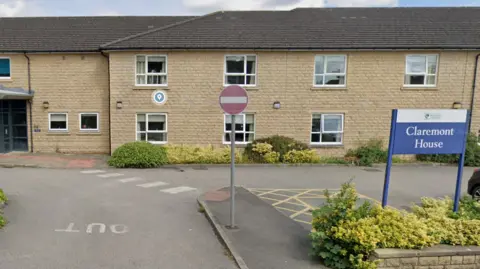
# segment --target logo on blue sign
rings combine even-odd
[[[166,94],[162,91],[155,91],[152,95],[153,102],[157,104],[161,104],[165,103],[166,99]]]

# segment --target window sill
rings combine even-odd
[[[0,78],[0,81],[3,82],[11,82],[14,81],[10,78]]]
[[[166,85],[135,85],[133,88],[133,90],[169,90],[168,86]]]
[[[55,131],[49,130],[47,134],[48,135],[56,136],[57,135],[61,135],[59,136],[66,135],[70,135],[70,132],[68,131]]]
[[[402,86],[400,89],[403,91],[438,91],[438,89],[435,85],[435,87],[417,86]]]
[[[309,147],[312,148],[342,148],[345,146],[342,144],[310,144]]]
[[[90,131],[84,130],[82,131],[82,130],[76,134],[79,135],[84,135],[99,136],[103,134],[98,131],[93,131],[95,130]]]
[[[311,87],[311,90],[314,91],[346,91],[349,89],[346,87]]]

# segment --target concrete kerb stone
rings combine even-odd
[[[39,165],[29,164],[16,164],[4,163],[0,163],[0,167],[3,168],[40,168],[40,166]]]
[[[236,250],[221,226],[217,221],[213,215],[207,204],[204,200],[203,195],[202,195],[197,198],[198,204],[203,208],[206,216],[213,228],[218,237],[230,253],[234,259],[237,265],[241,269],[250,269],[246,264],[243,259]]]

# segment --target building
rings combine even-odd
[[[109,153],[124,143],[136,140],[147,140],[153,143],[190,144],[220,146],[228,142],[229,117],[223,114],[218,104],[219,93],[226,85],[235,84],[243,85],[249,93],[249,106],[237,125],[237,142],[243,145],[256,138],[277,134],[288,136],[307,143],[324,155],[338,155],[372,138],[388,139],[391,108],[449,108],[461,106],[472,110],[471,130],[476,133],[480,127],[478,84],[475,80],[480,49],[480,8],[347,8],[297,9],[289,11],[238,11],[218,12],[196,17],[82,17],[0,18],[0,152],[17,151],[87,153]],[[153,101],[152,94],[160,89],[167,99],[160,105]]]

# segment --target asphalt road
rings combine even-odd
[[[4,189],[11,201],[5,211],[6,216],[10,222],[0,233],[0,268],[17,269],[45,268],[54,269],[87,268],[91,269],[104,268],[126,269],[147,268],[207,268],[236,268],[232,261],[227,257],[204,216],[197,211],[196,197],[201,192],[229,185],[229,167],[216,167],[212,168],[201,168],[137,170],[133,169],[102,171],[98,173],[82,174],[80,170],[30,169],[0,169],[0,188]],[[249,188],[337,188],[352,178],[361,194],[380,200],[382,191],[384,173],[382,169],[367,169],[356,167],[237,167],[237,184]],[[456,167],[394,167],[392,171],[389,204],[399,207],[407,206],[413,202],[418,202],[421,196],[437,196],[453,195],[456,176]],[[464,174],[463,190],[473,169],[466,168]]]

